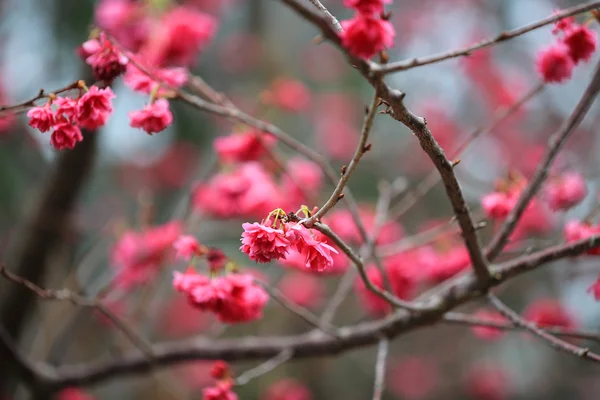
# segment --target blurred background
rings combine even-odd
[[[346,275],[346,267],[324,277],[273,264],[255,266],[238,249],[242,222],[260,220],[257,216],[216,217],[193,210],[190,199],[195,187],[226,167],[219,164],[212,146],[214,139],[234,131],[234,124],[173,100],[174,122],[168,129],[152,136],[129,126],[128,113],[144,106],[148,97],[131,91],[118,78],[112,86],[116,96],[110,122],[67,156],[49,146],[49,136],[29,127],[24,114],[0,119],[0,258],[9,269],[26,259],[22,252],[33,220],[61,160],[81,187],[60,240],[39,240],[44,264],[29,263],[29,271],[43,287],[68,288],[92,297],[105,290],[115,275],[110,255],[121,234],[183,218],[187,231],[208,246],[220,248],[241,267],[252,271],[319,316]],[[248,113],[270,122],[322,154],[337,170],[351,159],[372,90],[334,47],[316,40],[317,31],[275,0],[221,0],[155,1],[141,2],[154,13],[181,2],[211,15],[219,22],[216,36],[190,69]],[[435,325],[397,338],[391,344],[385,399],[597,399],[600,391],[596,366],[554,351],[522,333],[479,332],[468,327]],[[551,25],[461,59],[455,59],[391,75],[386,80],[407,94],[406,105],[426,119],[435,137],[450,155],[478,127],[488,127],[496,116],[539,85],[534,61],[537,51],[553,41]],[[3,0],[0,4],[0,104],[9,105],[34,97],[42,87],[49,92],[81,78],[91,82],[89,69],[78,56],[75,49],[86,40],[103,7],[121,0]],[[589,80],[597,57],[576,67],[573,78],[561,85],[549,85],[500,124],[474,141],[461,155],[456,173],[478,222],[485,220],[480,201],[510,172],[526,178],[534,171],[550,136],[571,112]],[[395,46],[388,51],[392,62],[462,47],[509,29],[519,27],[581,2],[538,0],[408,0],[386,5],[397,33]],[[417,187],[434,168],[410,132],[384,114],[375,120],[371,147],[349,184],[371,226],[382,182],[394,183],[399,191],[391,201],[387,236],[382,246],[447,222],[453,214],[440,184],[404,211],[404,195]],[[171,287],[172,270],[183,270],[186,265],[175,261],[165,264],[160,276],[150,284],[130,291],[109,291],[105,302],[149,340],[156,341],[202,336],[284,335],[303,332],[312,328],[271,300],[261,321],[227,327],[192,308]],[[10,319],[4,306],[2,318],[29,357],[58,365],[116,356],[132,347],[119,331],[88,308],[38,300],[13,304]],[[302,400],[372,398],[376,348],[364,348],[339,356],[289,362],[235,390],[241,399]],[[595,258],[577,258],[553,263],[503,285],[498,293],[515,311],[533,313],[557,326],[599,329],[600,308],[588,290],[598,276]],[[502,259],[562,242],[565,222],[587,217],[597,204],[599,142],[595,136],[600,116],[597,103],[566,145],[553,168],[550,180],[574,170],[585,178],[588,193],[581,203],[566,212],[552,212],[542,203]],[[210,362],[198,361],[139,376],[114,379],[83,390],[98,399],[201,399],[201,389],[211,384]],[[332,322],[339,327],[380,316],[349,277],[349,293]],[[411,268],[419,269],[425,253],[443,259],[460,246],[460,237],[448,232],[414,250]],[[322,1],[341,21],[353,15],[340,0]],[[324,181],[310,194],[318,206],[328,198],[333,186]],[[5,398],[29,398],[26,389],[10,379]],[[278,144],[277,156],[286,162],[298,154]],[[332,225],[346,216],[341,202],[329,221]],[[484,242],[490,239],[496,225],[492,221],[480,232]],[[479,312],[486,304],[475,302],[459,310],[466,313]],[[239,374],[255,363],[235,363],[233,370]],[[66,194],[69,181],[54,190]],[[581,24],[590,19],[588,14],[577,17]],[[417,293],[435,283],[423,282]],[[15,285],[3,282],[2,292]],[[597,344],[580,342],[594,350]]]

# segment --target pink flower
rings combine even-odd
[[[56,116],[61,116],[67,119],[72,122],[77,122],[76,118],[77,112],[78,101],[71,98],[63,97],[59,97],[53,101],[53,105],[57,106],[56,112]]]
[[[151,65],[164,66],[173,65],[186,66],[192,64],[199,53],[206,48],[216,33],[217,27],[217,22],[212,16],[198,11],[190,7],[183,6],[173,8],[164,15],[156,31],[152,35],[141,52],[147,57]]]
[[[289,209],[297,209],[303,204],[307,203],[310,197],[318,193],[322,186],[323,182],[323,174],[321,168],[313,162],[299,157],[294,157],[287,161],[286,171],[281,178],[281,184],[282,192],[287,194],[286,199],[290,205]],[[281,208],[287,209],[285,206]]]
[[[254,278],[248,274],[230,274],[225,277],[231,286],[229,296],[217,316],[220,321],[226,323],[239,323],[252,321],[262,317],[262,312],[269,298],[269,296],[263,288],[254,283]]]
[[[50,143],[54,147],[58,150],[69,149],[73,149],[76,143],[83,141],[83,137],[80,128],[67,121],[64,117],[56,121],[56,122],[53,126],[53,132],[51,136]]]
[[[225,137],[219,137],[214,140],[213,145],[216,152],[220,159],[225,162],[237,162],[252,161],[260,159],[268,150],[274,146],[276,139],[274,136],[251,129],[241,132],[232,134]]]
[[[232,391],[233,383],[230,381],[220,381],[214,387],[210,387],[203,389],[203,400],[238,400],[238,396]]]
[[[600,233],[600,227],[592,225],[586,222],[582,222],[574,220],[569,222],[565,225],[564,232],[564,237],[567,242],[579,241]],[[600,247],[587,250],[586,254],[595,255],[600,255]]]
[[[111,101],[115,96],[110,87],[99,89],[95,86],[93,86],[78,100],[77,107],[77,122],[80,127],[85,129],[94,130],[104,125],[112,111],[112,103]]]
[[[482,207],[488,217],[498,220],[501,220],[507,217],[516,204],[518,197],[513,195],[502,192],[493,192],[486,195],[482,198]]]
[[[340,22],[344,30],[340,34],[343,46],[353,55],[360,58],[370,58],[379,52],[387,48],[392,47],[395,35],[394,27],[387,21],[373,17],[358,14],[352,19]]]
[[[189,268],[183,273],[176,271],[173,274],[173,287],[179,292],[188,293],[193,288],[197,286],[208,285],[210,281],[208,277],[198,274],[193,268]]]
[[[82,44],[82,51],[86,56],[85,60],[87,64],[91,66],[96,79],[110,82],[121,74],[125,72],[125,67],[128,61],[127,57],[115,46],[107,39],[103,31],[98,38],[89,40]]]
[[[141,128],[149,134],[157,133],[163,130],[173,122],[173,116],[169,108],[169,102],[165,99],[161,98],[146,106],[142,110],[131,112],[129,113],[130,121],[130,126],[136,128]]]
[[[570,172],[549,181],[546,187],[545,197],[551,210],[567,210],[577,205],[584,199],[587,194],[587,189],[585,181],[581,174],[574,172]]]
[[[570,54],[570,48],[562,42],[558,42],[538,52],[536,59],[536,66],[538,72],[546,83],[560,83],[571,78],[574,66],[575,65]]]
[[[584,25],[574,25],[565,30],[563,41],[568,47],[570,56],[574,63],[576,64],[583,60],[584,61],[589,61],[597,46],[597,34],[588,27]]]
[[[466,383],[467,391],[471,398],[482,400],[505,400],[510,396],[509,378],[505,369],[493,365],[477,364],[470,369],[466,378]]]
[[[305,111],[311,105],[311,95],[309,90],[300,81],[289,79],[281,79],[281,78],[274,81],[272,85],[271,90],[265,93],[265,102],[272,104],[284,110],[295,113]]]
[[[492,341],[497,340],[504,336],[504,332],[500,329],[484,326],[475,326],[471,328],[474,335],[482,339]],[[484,321],[495,322],[500,322],[498,323],[507,322],[503,315],[498,312],[482,309],[475,312],[473,316]]]
[[[247,254],[250,259],[256,262],[263,263],[267,263],[273,260],[277,260],[285,257],[290,246],[290,242],[282,229],[277,229],[257,223],[244,223],[242,226],[244,230],[241,239],[242,245],[240,249],[243,253]]]
[[[132,63],[128,63],[126,72],[124,76],[124,83],[130,88],[135,91],[150,94],[159,84],[163,83],[171,87],[178,89],[187,82],[189,73],[186,68],[179,67],[167,68],[154,68],[148,67],[143,61],[139,60],[137,62],[143,65],[148,72],[159,80],[155,81]],[[166,94],[169,89],[162,87],[157,92],[157,96],[162,96]]]
[[[596,301],[599,301],[600,299],[600,277],[598,277],[596,281],[588,288],[587,292],[593,294],[594,297]]]
[[[199,334],[208,330],[214,321],[213,316],[209,314],[199,313],[197,309],[191,304],[186,296],[175,295],[177,296],[170,298],[164,303],[158,318],[154,318],[155,325],[154,327],[156,331],[170,338],[177,338],[188,337]]]
[[[430,264],[427,271],[429,280],[436,282],[440,282],[450,278],[469,267],[471,261],[467,250],[462,244],[442,252],[438,252],[437,257],[437,262]]]
[[[269,386],[264,394],[259,398],[262,400],[312,400],[313,398],[312,394],[306,386],[297,380],[290,378],[281,379]]]
[[[29,122],[28,122],[30,126],[39,130],[42,132],[46,132],[50,130],[55,121],[54,113],[51,108],[49,102],[41,107],[34,107],[30,109],[27,113],[27,117],[29,118]]]
[[[287,273],[280,281],[278,285],[280,291],[289,299],[293,302],[303,307],[310,308],[318,307],[324,298],[325,294],[325,287],[323,281],[318,277],[303,273]]]
[[[559,32],[568,30],[572,26],[575,21],[575,19],[572,15],[571,17],[566,17],[556,21],[555,25],[552,31],[553,34],[558,34]],[[555,14],[559,12],[560,12],[560,10],[556,10]]]
[[[96,25],[110,34],[115,37],[117,41],[127,49],[136,52],[147,38],[150,26],[150,20],[143,9],[144,5],[139,3],[128,0],[102,0],[97,3],[95,10],[95,17]]]
[[[85,393],[83,390],[76,388],[67,388],[60,391],[57,395],[57,400],[92,400],[95,398]]]
[[[567,310],[556,300],[548,298],[544,298],[536,301],[528,306],[523,315],[525,319],[532,322],[541,327],[552,327],[575,328],[577,324],[572,314]]]
[[[213,365],[210,372],[211,377],[215,379],[220,380],[227,378],[230,373],[230,369],[228,364],[224,361],[218,360]]]
[[[200,255],[203,253],[199,244],[195,237],[188,235],[182,235],[172,244],[176,252],[175,257],[181,260],[189,261],[192,257]]]
[[[373,15],[374,14],[380,14],[384,9],[384,4],[388,4],[391,3],[391,0],[344,0],[344,5],[347,7],[354,8],[359,12],[363,14]]]
[[[307,268],[317,272],[324,271],[332,267],[333,263],[332,253],[337,254],[338,252],[335,248],[328,244],[325,238],[321,237],[320,233],[311,231],[299,223],[286,226],[286,236],[304,258],[304,263]]]
[[[355,288],[359,299],[364,308],[371,314],[376,315],[380,315],[388,313],[391,309],[391,304],[368,289],[361,277],[357,276],[355,283]],[[377,266],[373,265],[366,266],[366,272],[369,279],[373,284],[375,286],[380,289],[384,289],[384,285],[383,276]]]

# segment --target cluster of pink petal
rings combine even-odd
[[[112,100],[115,96],[109,87],[100,90],[97,86],[91,86],[88,91],[77,99],[65,98],[57,98],[56,100],[47,102],[44,106],[31,108],[27,114],[30,126],[44,132],[52,130],[51,143],[57,150],[67,149],[73,149],[75,145],[84,139],[80,128],[95,130],[106,124],[108,118],[112,111]],[[51,109],[54,103],[56,110]]]
[[[150,103],[141,110],[129,112],[130,126],[136,128],[140,128],[151,135],[154,133],[161,132],[173,123],[173,116],[169,108],[169,104],[168,100],[164,98],[160,98]]]
[[[258,160],[264,156],[276,143],[276,138],[270,134],[261,132],[254,129],[250,129],[243,131],[234,133],[228,136],[220,137],[214,139],[213,146],[217,154],[222,161],[226,163],[230,163],[252,161]]]
[[[94,75],[96,79],[110,82],[125,72],[126,66],[128,62],[128,58],[107,38],[103,31],[98,38],[91,39],[83,43],[80,49],[80,52],[86,63],[91,66]]]
[[[576,172],[570,172],[548,181],[545,190],[545,198],[551,210],[567,210],[577,205],[584,199],[587,194],[587,189],[585,181],[582,175]]]
[[[268,294],[259,286],[255,284],[253,276],[246,274],[233,274],[212,278],[200,274],[191,269],[184,273],[174,272],[173,286],[176,290],[187,295],[189,303],[201,311],[209,311],[215,314],[222,323],[240,323],[252,321],[262,317],[262,312],[269,298]]]
[[[126,289],[138,284],[145,283],[155,278],[161,268],[169,259],[172,254],[173,243],[182,235],[182,224],[178,221],[173,221],[166,224],[150,228],[140,232],[128,231],[123,234],[112,250],[111,261],[118,270],[114,285]]]
[[[582,61],[589,61],[597,46],[597,35],[586,26],[575,23],[573,18],[566,18],[557,23],[553,32],[556,35],[563,35],[558,37],[556,42],[538,52],[536,59],[536,66],[539,73],[542,77],[544,81],[549,83],[554,82],[558,83],[563,82],[571,78],[575,65]]]
[[[262,400],[312,400],[313,396],[309,389],[303,383],[291,378],[286,378],[277,381],[268,387],[265,393],[259,398]]]
[[[238,396],[233,392],[233,382],[228,380],[226,381],[220,381],[214,386],[203,389],[203,400],[238,400]]]
[[[187,69],[182,67],[161,68],[157,67],[149,67],[145,61],[141,59],[135,59],[136,62],[130,62],[127,66],[123,79],[126,86],[135,91],[143,93],[150,94],[155,90],[158,97],[164,96],[168,93],[168,89],[160,85],[162,82],[170,87],[177,89],[181,87],[187,82],[189,74]],[[159,81],[156,81],[135,65],[139,63],[145,70]]]
[[[345,20],[341,22],[343,30],[340,34],[342,45],[355,57],[368,59],[382,51],[393,46],[395,34],[395,31],[391,23],[387,21],[374,16],[357,13],[355,17],[349,20]]]
[[[275,228],[259,223],[244,223],[240,250],[255,262],[266,263],[272,260],[285,260],[290,251],[296,251],[303,260],[304,267],[315,272],[322,272],[331,268],[333,264],[332,254],[339,253],[333,246],[329,245],[323,236],[319,233],[306,228],[301,223],[289,223],[281,224],[281,228]]]
[[[588,222],[584,222],[573,220],[566,223],[564,230],[564,237],[567,242],[572,242],[582,240],[592,236],[600,234],[600,225],[593,225]],[[586,253],[592,255],[600,255],[600,247],[599,247],[588,250]]]

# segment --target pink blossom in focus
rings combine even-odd
[[[87,92],[78,100],[77,105],[76,114],[77,124],[82,128],[90,130],[95,130],[105,124],[112,111],[112,99],[116,97],[109,86],[101,90],[96,86],[91,86]]]
[[[568,46],[561,42],[557,42],[546,48],[539,51],[536,57],[536,66],[538,72],[546,83],[560,83],[570,79],[575,65],[570,55],[570,50]]]
[[[278,285],[279,290],[291,301],[305,308],[314,308],[319,306],[324,299],[325,293],[325,287],[322,279],[309,274],[292,272],[285,275],[280,281]]]
[[[563,41],[567,46],[569,50],[569,54],[575,65],[581,61],[589,61],[597,47],[597,34],[587,26],[583,25],[572,25],[571,27],[565,30]]]
[[[266,153],[268,149],[272,148],[276,142],[276,138],[270,134],[261,132],[251,129],[241,132],[237,132],[227,136],[216,138],[213,143],[214,148],[220,159],[224,162],[237,162],[252,161],[260,159]]]
[[[356,9],[360,13],[369,15],[376,14],[380,14],[384,9],[384,4],[388,4],[391,3],[391,0],[344,0],[344,6]]]
[[[511,393],[509,377],[506,370],[498,366],[486,364],[478,364],[470,368],[466,380],[466,388],[471,398],[478,400],[503,400],[508,399]]]
[[[555,211],[560,210],[567,210],[577,205],[584,199],[587,194],[587,189],[585,181],[582,175],[576,172],[570,172],[548,181],[545,189],[545,197],[550,208]]]
[[[252,260],[259,263],[267,263],[273,260],[277,260],[285,257],[291,242],[289,241],[282,229],[277,229],[257,223],[244,223],[242,226],[244,230],[241,240],[242,244],[240,250],[247,255]]]
[[[46,103],[43,107],[34,107],[27,111],[27,116],[29,119],[28,125],[39,130],[42,132],[46,132],[50,130],[55,121],[54,113],[50,107],[50,103]]]
[[[216,386],[206,388],[202,390],[203,395],[202,400],[238,400],[238,396],[233,392],[233,383],[230,381],[221,381],[217,382]]]
[[[167,128],[173,121],[173,116],[169,108],[169,103],[166,99],[161,98],[146,106],[142,110],[130,112],[129,114],[130,122],[130,126],[136,128],[141,128],[149,134],[160,132]]]
[[[338,252],[335,248],[328,244],[324,237],[319,232],[315,233],[299,224],[288,224],[286,227],[286,237],[290,239],[291,244],[295,246],[297,251],[305,258],[304,263],[307,268],[319,272],[329,269],[333,264],[332,253],[337,254]]]
[[[265,392],[260,398],[260,400],[312,400],[313,396],[309,389],[303,383],[291,378],[285,378],[277,381],[270,385]]]
[[[483,326],[473,326],[471,329],[474,335],[480,338],[485,340],[492,341],[497,340],[504,336],[504,331],[496,328]],[[501,323],[506,322],[506,318],[498,312],[481,309],[474,313],[473,316],[483,321],[496,322]]]
[[[78,126],[76,126],[62,118],[57,120],[53,126],[53,130],[50,141],[51,145],[58,150],[69,149],[73,149],[76,143],[83,141],[83,136]]]
[[[265,101],[270,104],[274,105],[284,110],[295,113],[304,111],[311,105],[311,94],[304,84],[299,81],[290,79],[281,79],[281,78],[274,81],[269,91],[265,95]]]
[[[56,111],[56,116],[61,116],[67,119],[72,122],[77,122],[77,113],[78,101],[70,98],[64,97],[58,97],[53,101],[53,105],[57,106]]]
[[[201,248],[198,242],[195,237],[188,235],[182,235],[174,242],[173,246],[176,252],[175,257],[180,260],[189,261],[193,257],[201,254]]]
[[[369,59],[381,51],[393,46],[395,34],[393,26],[387,21],[373,17],[358,14],[352,19],[340,22],[344,30],[340,34],[343,46],[354,56]]]
[[[91,66],[96,79],[110,82],[120,75],[125,72],[125,67],[128,63],[128,59],[106,36],[102,31],[97,39],[90,39],[82,44],[82,50],[84,55],[88,55],[85,59],[86,63]]]

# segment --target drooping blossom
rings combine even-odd
[[[244,131],[234,133],[228,136],[220,137],[214,139],[213,146],[217,154],[222,161],[231,163],[236,162],[254,161],[259,159],[266,153],[268,149],[272,148],[276,141],[275,137],[267,133],[263,133],[253,129],[249,129]]]
[[[597,47],[597,33],[593,31],[587,26],[583,25],[574,24],[564,31],[563,43],[565,43],[569,50],[569,54],[575,65],[581,61],[589,61]]]
[[[284,378],[275,382],[268,387],[265,392],[260,398],[260,400],[312,400],[313,396],[309,389],[303,383],[291,378]]]
[[[141,128],[149,134],[160,132],[167,128],[173,121],[173,116],[169,108],[169,101],[163,98],[157,100],[146,106],[142,110],[129,112],[130,126],[136,128]]]
[[[242,226],[244,230],[241,239],[242,245],[240,249],[243,253],[247,254],[250,259],[259,263],[267,263],[273,260],[277,260],[285,257],[291,244],[285,233],[282,229],[276,228],[258,223],[244,223]]]
[[[218,22],[211,16],[188,6],[180,6],[173,8],[162,16],[160,23],[156,24],[147,42],[140,51],[150,64],[161,67],[172,66],[188,66],[193,64],[200,52],[206,48],[216,33]]]
[[[76,115],[77,124],[82,128],[86,129],[93,130],[105,125],[108,118],[113,109],[112,108],[112,99],[116,97],[109,86],[100,90],[97,86],[91,86],[89,89],[77,102]]]
[[[478,400],[503,400],[508,399],[511,393],[510,380],[506,369],[496,365],[484,363],[479,363],[472,366],[468,371],[465,381],[466,389],[471,398]]]
[[[304,111],[311,105],[311,94],[307,87],[299,81],[291,79],[287,79],[279,78],[274,81],[269,91],[265,92],[263,99],[266,103],[271,104],[284,110],[287,111],[296,113]]]
[[[585,181],[582,175],[576,172],[570,172],[560,176],[549,180],[545,188],[545,198],[551,210],[567,210],[577,205],[584,199],[587,194],[587,189]]]
[[[92,67],[93,73],[96,79],[110,82],[120,75],[125,72],[125,66],[127,65],[128,59],[106,36],[102,31],[98,38],[90,39],[82,44],[82,53],[85,57],[85,62]]]
[[[124,83],[130,88],[135,91],[143,93],[150,94],[162,83],[163,83],[173,88],[178,89],[186,83],[188,79],[189,73],[187,69],[182,67],[160,68],[147,66],[144,60],[136,60],[136,63],[139,63],[159,81],[154,80],[145,72],[140,69],[132,62],[128,63],[124,78]],[[165,95],[169,89],[163,85],[155,92],[158,97]]]
[[[356,9],[360,13],[368,15],[379,14],[384,10],[384,4],[388,4],[391,3],[391,0],[344,0],[344,6]]]
[[[536,57],[536,66],[538,72],[546,83],[561,83],[571,78],[573,71],[575,65],[571,57],[569,47],[565,44],[561,42],[557,42],[539,51]]]
[[[497,340],[504,336],[504,331],[500,329],[492,327],[482,325],[480,326],[473,326],[471,329],[474,335],[480,338],[485,340],[492,341]],[[485,322],[496,322],[501,323],[506,322],[506,318],[498,312],[482,309],[475,312],[473,316]]]
[[[393,46],[395,34],[393,26],[387,21],[375,17],[358,14],[355,17],[349,20],[342,21],[341,24],[344,30],[340,34],[342,44],[351,54],[357,57],[369,59],[379,52]]]
[[[333,264],[332,253],[337,254],[338,252],[335,248],[327,243],[327,241],[320,232],[315,232],[306,228],[303,225],[299,224],[288,224],[286,234],[286,236],[295,247],[298,252],[304,257],[304,263],[307,268],[319,272],[329,269]]]
[[[325,294],[325,288],[323,280],[310,274],[293,272],[287,274],[279,281],[278,286],[279,290],[291,301],[305,308],[311,308],[318,307],[323,301]]]
[[[55,122],[55,116],[54,112],[51,107],[49,102],[44,105],[45,106],[31,108],[27,113],[27,117],[29,118],[28,124],[32,127],[37,129],[42,132],[46,132],[51,129],[51,128]]]
[[[206,388],[202,391],[203,395],[202,400],[238,400],[238,396],[233,392],[233,383],[229,380],[224,381],[220,381],[214,386]]]
[[[115,285],[127,289],[136,284],[144,283],[154,278],[164,264],[172,254],[173,243],[179,238],[182,232],[182,227],[180,221],[173,221],[165,224],[149,228],[139,232],[135,231],[128,231],[123,234],[113,248],[111,256],[111,262],[117,269],[117,275],[115,279]]]
[[[573,315],[566,309],[557,300],[549,298],[543,298],[531,303],[523,313],[523,317],[527,320],[536,324],[541,327],[552,327],[573,328],[577,325]]]
[[[61,116],[67,119],[72,122],[77,122],[77,112],[78,100],[66,97],[58,97],[53,101],[53,105],[57,107],[55,112],[56,116],[61,117]]]
[[[176,252],[175,257],[178,259],[188,261],[193,257],[202,255],[206,251],[202,247],[198,242],[196,238],[190,235],[182,235],[175,241],[173,245]]]
[[[565,226],[563,234],[567,242],[579,241],[600,233],[600,227],[597,225],[595,226],[587,222],[581,222],[576,220],[568,221]],[[595,255],[600,255],[600,246],[586,251],[586,254]]]
[[[60,117],[53,126],[53,130],[50,141],[51,145],[58,150],[69,149],[73,149],[76,143],[83,141],[83,136],[79,127],[73,124],[62,117]]]
[[[483,210],[489,218],[500,220],[506,218],[515,205],[518,199],[518,195],[515,196],[514,193],[497,192],[493,192],[484,196],[481,201]]]

